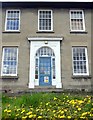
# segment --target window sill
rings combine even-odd
[[[20,33],[20,31],[4,31],[1,33]]]
[[[80,78],[91,79],[93,77],[90,75],[72,75],[72,79],[76,79]]]
[[[0,78],[5,79],[18,79],[20,77],[18,76],[3,76]]]
[[[38,31],[35,33],[54,33],[54,31]]]
[[[87,34],[89,32],[85,31],[70,31],[71,34]]]

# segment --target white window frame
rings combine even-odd
[[[46,9],[39,9],[38,12],[38,31],[53,31],[53,10],[48,9],[44,10]],[[51,30],[41,30],[39,29],[40,25],[39,27],[39,21],[40,11],[51,11]]]
[[[7,12],[6,13],[5,26],[5,31],[11,31],[16,32],[20,31],[20,10],[18,9],[9,9],[5,11]],[[7,30],[7,19],[8,11],[19,11],[19,29],[17,30]]]
[[[1,72],[1,76],[17,76],[18,72],[17,74],[18,70],[18,47],[16,46],[5,46],[1,49],[3,49],[2,52],[2,63]],[[4,49],[6,48],[16,48],[17,50],[17,58],[16,62],[17,60],[16,69],[16,74],[4,74],[3,71],[3,67],[4,55],[5,54]]]
[[[72,62],[73,74],[75,76],[89,76],[89,72],[88,63],[88,56],[87,47],[75,46],[73,46],[72,49]],[[73,58],[73,48],[84,48],[85,50],[86,62],[86,71],[88,72],[84,73],[74,73],[74,69]]]
[[[84,10],[80,10],[79,8],[79,10],[75,9],[73,9],[69,11],[70,17],[70,30],[73,32],[84,32],[85,30],[85,23],[84,14]],[[83,21],[82,20],[83,23],[83,30],[74,30],[72,29],[71,20],[71,12],[76,12],[74,11],[79,12],[77,11],[82,12],[82,15],[83,19],[82,17]]]

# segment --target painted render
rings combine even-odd
[[[3,46],[17,46],[18,48],[18,75],[15,77],[9,77],[3,76],[5,77],[0,76],[2,80],[0,81],[0,85],[2,85],[2,89],[21,90],[25,90],[38,88],[39,86],[39,81],[34,81],[35,61],[34,57],[36,50],[43,46],[48,46],[52,48],[55,52],[58,59],[56,59],[56,75],[58,75],[58,79],[54,80],[52,80],[52,84],[55,88],[66,89],[77,89],[81,90],[84,89],[90,91],[91,89],[92,74],[91,69],[91,34],[92,36],[91,29],[91,9],[81,8],[79,9],[83,9],[85,13],[85,32],[81,33],[74,33],[70,31],[70,25],[69,10],[74,8],[68,7],[70,8],[58,8],[54,7],[52,8],[52,6],[48,8],[48,6],[44,7],[45,8],[39,7],[40,6],[34,8],[26,7],[25,8],[19,5],[20,6],[15,7],[11,6],[5,7],[2,10],[2,45],[0,44],[3,49]],[[87,48],[88,55],[88,59],[89,75],[84,77],[82,76],[79,77],[73,76],[72,61],[72,47],[74,46],[86,46]],[[5,14],[7,9],[20,9],[21,13],[20,16],[21,16],[20,20],[21,24],[20,27],[20,31],[16,33],[14,32],[6,32],[5,29]],[[53,10],[53,31],[51,32],[39,32],[38,29],[38,10],[40,9],[51,9]],[[49,37],[49,39],[54,38],[60,38],[60,40],[48,40]],[[47,38],[48,43],[47,45],[44,43],[45,39],[43,38]],[[33,40],[33,38],[37,38],[37,40]],[[0,55],[2,55],[1,51]],[[0,67],[1,69],[1,65],[0,63]],[[24,4],[26,3],[21,3]],[[29,64],[32,63],[34,64]]]

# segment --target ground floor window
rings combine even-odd
[[[17,70],[18,56],[18,48],[16,47],[3,47],[3,51],[2,62],[2,76],[6,75],[9,76],[16,76],[17,74]]]
[[[72,48],[73,58],[73,75],[88,75],[88,63],[87,52],[87,48],[85,47],[74,47]]]

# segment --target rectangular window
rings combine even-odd
[[[73,75],[88,75],[89,74],[88,71],[88,65],[87,52],[87,48],[85,47],[74,47],[72,48],[73,56]]]
[[[35,79],[38,79],[38,66],[39,68],[38,63],[38,58],[36,58],[35,65]]]
[[[20,29],[20,10],[7,10],[6,13],[6,19],[5,30],[8,31],[19,31]]]
[[[52,14],[52,10],[39,10],[38,13],[38,30],[41,31],[52,31],[53,29],[53,21]]]
[[[2,76],[17,76],[17,71],[18,57],[18,48],[16,47],[4,47],[3,50],[2,65]]]
[[[53,79],[56,79],[56,75],[55,68],[55,58],[52,59],[52,63],[53,73]]]
[[[84,11],[82,10],[70,10],[70,27],[71,31],[85,31],[85,27],[84,18]]]

